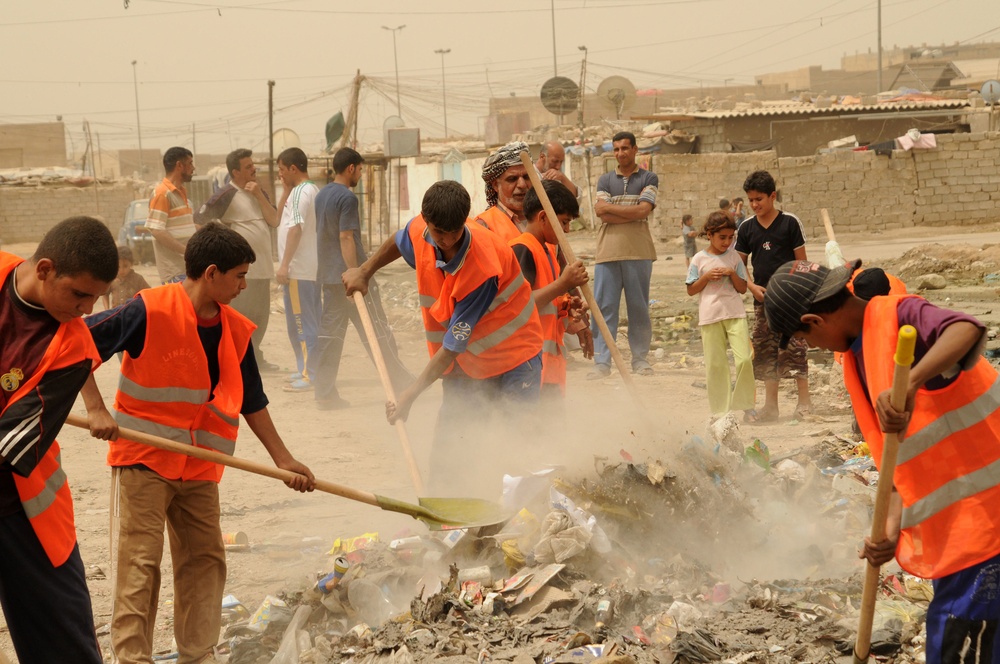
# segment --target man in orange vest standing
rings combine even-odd
[[[72,217],[52,227],[28,261],[0,251],[0,487],[0,602],[18,660],[24,664],[101,664],[102,658],[94,629],[91,601],[76,537],[72,500],[55,438],[70,411],[83,384],[101,361],[81,317],[89,312],[117,275],[118,261],[114,239],[103,223],[88,217]]]
[[[509,242],[523,232],[525,221],[523,210],[524,197],[531,188],[529,176],[520,159],[520,153],[529,149],[525,142],[513,142],[504,145],[486,159],[482,171],[488,208],[476,217],[476,223],[491,230],[502,238],[505,242]]]
[[[781,265],[768,282],[763,304],[768,325],[779,337],[782,348],[794,335],[810,345],[844,353],[844,375],[854,410],[874,459],[881,465],[884,433],[898,433],[901,439],[893,481],[893,492],[885,527],[886,541],[874,543],[866,537],[861,555],[876,567],[894,558],[905,571],[933,581],[934,595],[927,612],[926,662],[999,661],[996,638],[1000,617],[1000,386],[997,372],[982,355],[986,337],[984,326],[971,316],[937,307],[914,295],[877,296],[866,302],[846,288],[860,261],[833,269],[803,260]],[[898,329],[911,324],[917,331],[915,361],[910,373],[905,410],[895,411],[890,402]]]
[[[524,212],[527,220],[526,231],[510,242],[525,280],[531,285],[543,332],[542,397],[548,401],[550,396],[561,397],[565,395],[566,383],[566,350],[563,336],[573,324],[572,332],[577,332],[586,358],[593,358],[593,342],[589,326],[583,322],[584,314],[581,299],[569,295],[570,291],[587,283],[589,277],[580,260],[561,269],[554,249],[557,239],[551,223],[559,223],[567,233],[570,221],[579,215],[579,203],[567,187],[555,180],[544,180],[542,184],[558,218],[554,221],[549,219],[534,189],[528,190],[524,202]]]
[[[513,251],[499,236],[473,223],[466,224],[471,204],[468,192],[458,182],[440,181],[429,187],[422,200],[421,213],[385,242],[362,266],[345,271],[342,278],[348,294],[367,291],[368,281],[381,268],[401,257],[416,270],[417,284],[430,361],[414,382],[397,395],[397,401],[386,406],[389,423],[406,418],[415,399],[443,375],[443,398],[431,461],[432,474],[451,464],[457,468],[475,462],[478,450],[464,438],[459,421],[471,425],[470,415],[480,422],[491,412],[516,404],[537,402],[540,391],[542,332],[530,287],[522,275]]]
[[[226,577],[225,547],[222,540],[218,484],[223,466],[152,447],[118,436],[118,425],[224,454],[233,454],[241,414],[278,467],[298,474],[286,484],[297,491],[311,491],[316,484],[310,470],[291,455],[272,423],[250,339],[255,325],[228,305],[246,286],[246,274],[256,255],[247,241],[235,231],[213,221],[195,232],[185,249],[186,281],[144,291],[124,305],[86,319],[100,355],[106,359],[117,352],[125,351],[112,420],[92,378],[84,389],[93,435],[111,441],[108,457],[121,524],[118,530],[111,626],[112,646],[117,661],[123,664],[150,663],[160,580],[164,523],[168,530],[174,574],[174,633],[181,663],[212,663],[221,625],[220,609]]]

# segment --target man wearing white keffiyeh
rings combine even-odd
[[[513,142],[505,145],[488,157],[484,164],[482,173],[488,205],[488,209],[476,217],[476,222],[498,234],[508,242],[521,234],[523,221],[523,205],[524,197],[531,185],[527,172],[520,159],[520,152],[529,150],[525,142]]]

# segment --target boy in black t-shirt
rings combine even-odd
[[[786,349],[779,349],[779,336],[769,329],[763,310],[763,302],[767,283],[778,267],[791,260],[806,260],[805,243],[801,222],[794,215],[775,209],[776,187],[773,177],[766,171],[755,171],[748,176],[744,184],[744,190],[755,215],[745,220],[739,227],[736,244],[736,249],[745,264],[752,266],[752,277],[748,284],[748,289],[754,297],[754,322],[751,334],[754,357],[754,375],[765,383],[765,403],[763,409],[750,417],[752,421],[763,422],[778,420],[778,387],[780,378],[795,378],[798,389],[798,403],[794,415],[799,419],[810,412],[806,354],[807,346],[801,339],[792,339]]]

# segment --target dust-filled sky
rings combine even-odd
[[[480,133],[490,96],[534,96],[553,73],[553,27],[550,1],[542,0],[469,1],[445,0],[376,0],[367,3],[332,0],[126,0],[66,0],[0,1],[0,51],[5,66],[1,78],[0,123],[65,120],[75,152],[81,152],[85,119],[105,150],[137,146],[134,71],[137,76],[143,147],[195,146],[198,152],[224,153],[237,146],[267,150],[267,79],[274,79],[275,127],[295,130],[307,152],[324,148],[323,125],[339,109],[347,115],[352,77],[357,69],[370,78],[361,91],[360,140],[379,141],[384,118],[397,114],[392,32],[387,29],[406,25],[396,33],[403,119],[426,137],[443,136],[441,49],[451,49],[444,57],[449,134]],[[641,89],[752,83],[754,75],[816,64],[838,69],[841,56],[876,48],[876,0],[554,0],[558,73],[579,81],[583,44],[589,49],[586,88],[592,92],[605,76],[626,75]],[[1000,3],[995,0],[882,0],[884,47],[1000,40]]]

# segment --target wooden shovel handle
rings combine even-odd
[[[387,400],[395,403],[396,397],[388,371],[364,297],[360,291],[354,291],[353,296],[354,302],[357,308],[367,337],[372,354]],[[402,419],[396,419],[395,426],[414,486],[418,496],[422,496],[424,492],[424,485],[415,459],[413,454],[405,424]]]
[[[599,307],[589,281],[581,286],[581,290],[589,306],[594,319],[623,381],[635,400],[639,399],[634,382]],[[560,224],[535,167],[527,151],[521,151],[520,158],[530,179],[533,187],[547,215],[560,247],[568,264],[576,262],[577,258]]]
[[[886,540],[885,526],[891,497],[899,444],[899,435],[887,432],[884,437],[883,448],[870,539],[874,544]],[[869,658],[876,597],[881,568],[867,563],[860,612],[858,632],[854,652],[854,663],[864,663]],[[890,401],[894,409],[900,411],[905,410],[910,368],[913,361],[916,338],[916,329],[907,325],[899,329],[896,351],[894,358],[895,363]]]
[[[165,438],[126,428],[119,428],[119,434],[131,440],[160,449],[185,455],[286,482],[293,480],[298,474],[272,466],[173,441]],[[316,486],[318,490],[377,507],[381,506],[376,495],[371,493],[323,480],[316,479]],[[66,424],[89,430],[89,424],[86,417],[71,413],[66,420]]]
[[[820,211],[821,215],[827,235],[829,241],[836,241],[834,231],[830,217],[828,212],[826,208],[822,208]]]

